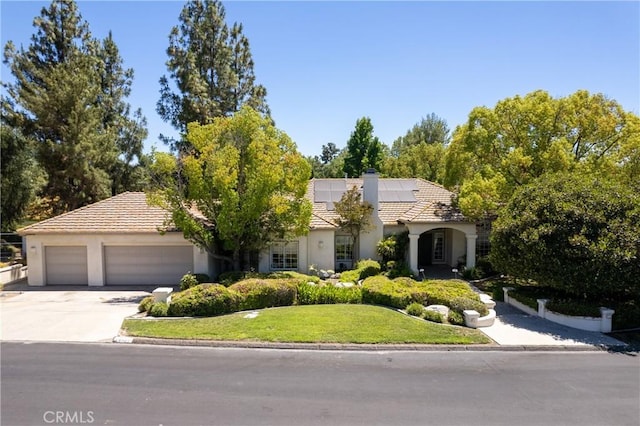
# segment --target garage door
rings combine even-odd
[[[106,285],[177,285],[181,277],[189,271],[193,271],[193,246],[106,246],[104,250],[105,258],[105,271]]]
[[[45,246],[45,259],[46,281],[46,285],[88,285],[87,259],[87,251],[86,246]]]

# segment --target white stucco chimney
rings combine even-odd
[[[377,244],[383,237],[383,224],[379,216],[379,176],[374,169],[369,169],[362,175],[363,183],[363,201],[369,202],[373,207],[371,226],[368,232],[361,233],[359,241],[359,259],[378,259],[376,248]]]

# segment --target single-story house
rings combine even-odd
[[[208,273],[210,269],[209,256],[184,238],[182,233],[176,229],[168,229],[163,235],[158,231],[164,224],[167,212],[160,208],[148,206],[144,192],[127,192],[26,227],[17,232],[25,238],[25,247],[28,263],[28,283],[33,286],[54,285],[86,285],[93,286],[116,285],[175,285],[187,271]]]
[[[411,269],[417,274],[420,269],[439,264],[457,266],[462,259],[468,268],[475,265],[476,249],[476,224],[468,221],[452,207],[452,193],[439,185],[420,179],[382,179],[373,170],[358,179],[312,179],[309,183],[307,195],[313,206],[309,234],[292,241],[273,242],[257,256],[258,271],[296,270],[305,274],[312,265],[318,269],[331,270],[350,269],[358,259],[377,258],[376,245],[384,236],[408,231],[410,244],[407,259]],[[176,285],[182,275],[189,271],[216,276],[218,272],[216,264],[207,253],[185,239],[179,229],[168,229],[161,234],[168,212],[147,204],[145,194],[141,192],[127,192],[21,229],[19,233],[24,237],[29,269],[28,276],[29,284],[34,286],[71,284],[95,286],[112,285]],[[362,191],[362,198],[374,206],[371,230],[361,233],[357,247],[337,225],[334,205],[353,186]]]
[[[260,271],[295,269],[305,273],[312,266],[319,270],[349,270],[358,259],[377,259],[376,244],[387,235],[408,231],[410,243],[406,261],[417,276],[419,270],[434,265],[447,265],[455,267],[462,261],[466,267],[475,267],[476,249],[476,224],[465,219],[452,205],[453,193],[440,185],[417,178],[406,179],[382,178],[371,169],[360,178],[314,179],[309,181],[307,195],[313,207],[309,234],[294,241],[274,243],[260,255]],[[361,234],[356,248],[347,233],[341,231],[335,222],[338,217],[333,204],[340,200],[343,194],[354,186],[361,191],[363,200],[368,202],[374,207],[373,212],[372,228],[367,232]]]

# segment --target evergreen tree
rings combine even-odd
[[[129,107],[123,100],[129,94],[132,75],[132,70],[122,70],[122,62],[111,35],[102,44],[91,36],[87,22],[83,20],[73,0],[55,0],[33,20],[36,30],[27,49],[16,49],[11,41],[5,46],[4,59],[16,81],[6,85],[8,96],[18,106],[15,122],[22,134],[36,143],[35,154],[48,179],[41,196],[50,204],[52,215],[80,207],[107,197],[117,190],[124,190],[126,183],[115,188],[111,179],[116,175],[121,180],[127,171],[116,166],[119,161],[130,164],[133,157],[140,154],[142,138],[146,135],[144,120],[139,113],[133,120],[128,117]]]
[[[225,11],[221,2],[213,0],[192,0],[185,4],[179,18],[180,24],[170,31],[167,67],[170,77],[164,76],[160,79],[160,98],[157,104],[157,113],[179,131],[184,134],[188,123],[197,122],[202,125],[210,123],[216,117],[229,116],[238,111],[245,104],[269,117],[269,109],[266,103],[266,90],[263,86],[255,84],[254,66],[248,40],[242,33],[242,25],[235,23],[230,30],[225,21]],[[186,138],[180,141],[171,140],[161,135],[165,142],[170,144],[174,150],[185,151],[191,147]],[[177,92],[172,91],[170,80],[174,81]]]
[[[343,171],[350,177],[358,177],[369,168],[380,169],[382,163],[384,150],[382,144],[377,137],[373,137],[373,126],[369,117],[364,117],[357,120],[354,132],[352,132],[346,148],[347,153],[345,158]]]

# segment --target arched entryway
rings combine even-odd
[[[418,267],[422,268],[433,265],[441,265],[450,263],[448,252],[451,244],[447,241],[448,233],[446,229],[442,228],[438,228],[433,230],[422,233],[419,238],[418,243]]]
[[[466,267],[473,267],[475,263],[475,241],[477,237],[476,233],[475,224],[467,223],[448,223],[446,224],[408,224],[410,245],[409,252],[410,267],[417,275],[420,269],[435,265],[447,265],[455,267],[462,261]]]

